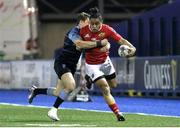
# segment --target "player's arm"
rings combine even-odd
[[[82,40],[78,29],[76,28],[74,28],[69,32],[68,37],[70,39],[71,39],[76,47],[77,50],[87,49],[91,49],[92,48],[105,46],[109,43],[107,39],[106,39],[99,41],[84,41]]]
[[[135,54],[136,50],[136,48],[127,40],[122,37],[121,38],[118,42],[120,45],[126,45],[130,47],[130,51],[128,56],[133,56]]]
[[[122,37],[120,37],[122,36],[118,34],[113,28],[109,27],[108,30],[109,28],[109,33],[112,33],[110,35],[112,36],[110,37],[117,41],[118,44],[122,45],[126,45],[130,47],[130,51],[128,56],[133,56],[135,54],[136,50],[136,48],[127,40]]]
[[[107,39],[105,39],[101,41],[95,41],[97,42],[93,41],[84,41],[80,39],[78,39],[74,41],[74,45],[75,44],[77,49],[81,50],[82,49],[89,49],[99,47],[106,46],[109,42],[108,43]]]

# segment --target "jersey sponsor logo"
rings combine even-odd
[[[104,38],[105,36],[105,32],[101,32],[97,35],[101,38]]]
[[[91,35],[87,34],[83,37],[85,38],[89,38],[90,36]]]

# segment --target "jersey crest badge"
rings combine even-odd
[[[98,36],[101,38],[104,38],[105,34],[104,32],[101,32],[101,34],[100,32]]]

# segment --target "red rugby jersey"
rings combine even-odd
[[[111,27],[105,24],[102,24],[102,26],[98,32],[94,33],[90,30],[89,25],[88,25],[84,27],[80,30],[80,34],[81,38],[85,41],[98,41],[102,40],[106,38],[107,39],[111,38],[118,42],[121,38],[121,35],[120,35]],[[100,52],[100,48],[92,48],[94,49],[90,49],[86,50],[85,59],[86,59],[86,63],[91,64],[99,64],[104,63],[106,59],[109,54],[109,51],[105,52]]]

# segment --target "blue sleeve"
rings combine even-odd
[[[72,29],[71,30],[68,35],[68,38],[74,42],[76,40],[81,39],[80,34],[80,29],[76,27],[75,27]]]

